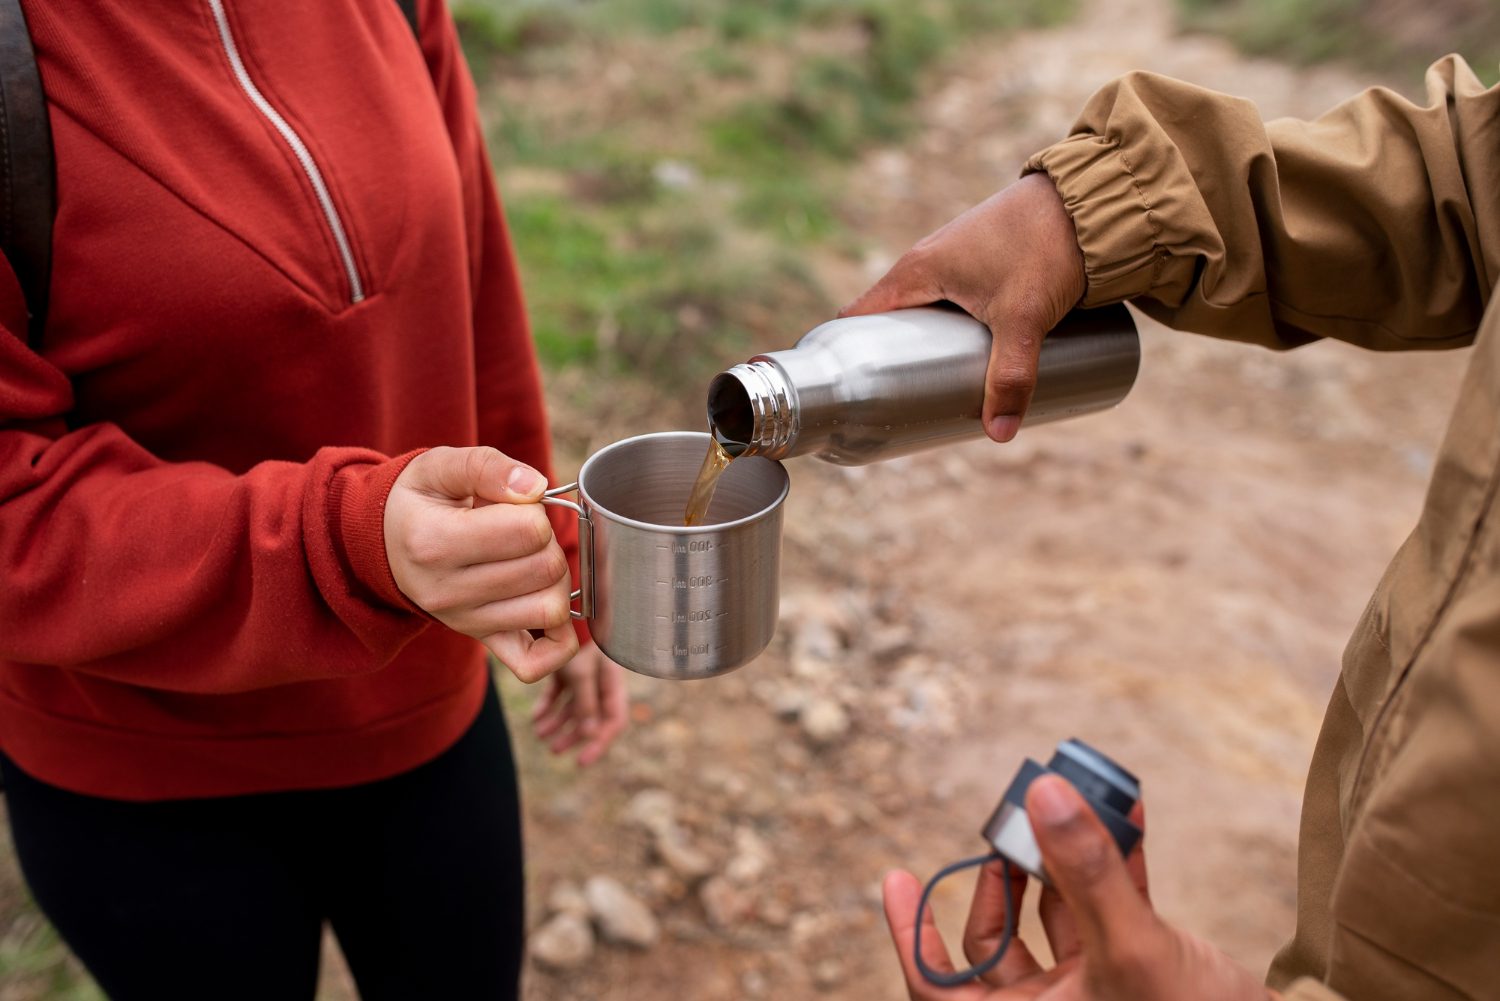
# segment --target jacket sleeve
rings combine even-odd
[[[162,461],[107,422],[69,428],[73,389],[64,373],[26,346],[22,298],[10,270],[0,261],[0,659],[62,666],[133,684],[189,692],[231,692],[378,669],[428,624],[397,590],[385,557],[382,526],[384,497],[409,457],[393,459],[361,449],[325,448],[305,463],[265,462],[239,475],[208,463]]]
[[[1471,343],[1500,269],[1500,87],[1486,91],[1463,61],[1451,55],[1427,71],[1427,105],[1418,106],[1385,89],[1370,89],[1313,121],[1277,120],[1264,125],[1252,103],[1151,74],[1135,73],[1108,85],[1090,100],[1068,138],[1030,158],[1026,171],[1044,171],[1053,179],[1076,226],[1088,280],[1085,306],[1133,298],[1149,314],[1173,327],[1281,348],[1328,336],[1377,350],[1452,347]]]
[[[443,0],[422,0],[419,6],[422,49],[453,145],[463,185],[474,294],[473,328],[481,442],[493,446],[543,472],[555,484],[550,435],[535,348],[529,330],[518,271],[480,121],[474,84],[460,45],[454,22]],[[567,556],[573,581],[578,581],[578,530],[575,516],[560,507],[547,509],[554,531]],[[590,640],[585,622],[573,621],[581,643]]]

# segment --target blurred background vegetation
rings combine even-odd
[[[1500,77],[1500,5],[1491,0],[1176,0],[1185,28],[1224,33],[1247,52],[1306,63],[1342,59],[1407,80],[1415,80],[1436,56],[1459,48],[1486,84],[1493,85]]]
[[[841,169],[871,145],[899,140],[911,126],[910,105],[929,69],[975,36],[1066,19],[1074,0],[606,0],[465,0],[453,6],[471,64],[485,94],[495,158],[543,362],[554,367],[580,363],[648,373],[665,395],[703,378],[754,343],[783,345],[834,309],[812,272],[810,255],[857,255],[856,238],[841,227],[838,210]]]

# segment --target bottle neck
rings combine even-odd
[[[734,366],[714,378],[710,385],[707,406],[711,429],[725,449],[733,454],[756,454],[775,460],[787,458],[798,438],[797,392],[780,366],[763,356]]]

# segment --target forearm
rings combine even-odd
[[[183,691],[228,692],[378,669],[429,623],[403,599],[390,577],[379,527],[384,495],[405,463],[359,449],[324,449],[306,463],[263,463],[238,476],[209,463],[169,463],[152,456],[112,425],[94,425],[55,438],[18,431],[0,431],[0,575],[7,583],[0,609],[0,658],[64,666],[134,684]]]
[[[1088,277],[1087,306],[1130,298],[1171,326],[1284,348],[1325,336],[1380,349],[1457,346],[1471,342],[1500,266],[1500,148],[1489,125],[1500,112],[1500,89],[1485,91],[1461,60],[1448,59],[1428,73],[1429,101],[1420,108],[1385,90],[1369,90],[1313,122],[1282,120],[1263,125],[1253,104],[1151,74],[1132,74],[1104,88],[1089,102],[1069,138],[1033,157],[1027,169],[1049,173],[1075,223]]]

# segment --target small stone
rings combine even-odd
[[[764,841],[751,829],[742,827],[735,831],[735,854],[725,868],[724,875],[732,882],[741,886],[749,886],[760,881],[770,865],[770,850]]]
[[[769,981],[764,972],[757,969],[751,969],[744,972],[740,979],[740,986],[745,997],[764,997],[769,987]]]
[[[636,793],[627,804],[623,817],[626,823],[642,828],[658,837],[675,828],[677,815],[677,804],[672,794],[660,788],[649,788]]]
[[[663,720],[651,731],[652,741],[657,746],[664,749],[671,750],[683,748],[692,742],[694,735],[692,727],[685,721],[673,718]]]
[[[660,903],[668,903],[681,900],[686,895],[687,887],[679,877],[666,867],[651,867],[646,873],[646,884],[653,899]]]
[[[576,913],[564,912],[555,915],[530,936],[528,947],[531,955],[543,966],[556,970],[572,969],[586,962],[593,953],[595,942],[593,932],[586,918]]]
[[[589,907],[580,888],[573,882],[566,880],[555,883],[548,896],[546,904],[548,911],[555,914],[572,914],[586,917],[589,913]]]
[[[603,938],[608,941],[640,948],[647,948],[655,944],[660,936],[660,928],[649,907],[629,891],[617,880],[608,876],[594,876],[587,881],[583,891],[593,917]]]
[[[836,623],[837,613],[820,607],[804,618],[793,637],[792,650],[794,659],[800,656],[828,662],[837,660],[841,654],[843,645],[839,627]]]
[[[806,748],[798,742],[782,741],[775,745],[775,753],[780,764],[786,773],[799,774],[807,769],[810,763],[810,755]],[[778,773],[777,778],[785,777],[783,773]]]
[[[751,790],[751,783],[741,774],[722,767],[709,766],[700,773],[701,780],[708,787],[723,794],[729,801],[733,802],[743,799]]]
[[[801,912],[792,917],[790,925],[790,937],[794,946],[802,947],[836,930],[837,920],[835,916],[826,912]]]
[[[709,859],[690,844],[685,834],[679,829],[674,828],[665,832],[658,837],[655,844],[656,852],[665,864],[679,877],[691,883],[705,876],[712,871],[713,865]]]
[[[827,958],[816,963],[813,970],[813,981],[816,986],[825,990],[834,987],[844,978],[843,966],[837,959]]]
[[[915,645],[915,636],[911,627],[902,623],[877,627],[868,634],[868,648],[871,658],[878,663],[892,663],[912,652]]]
[[[790,923],[791,917],[790,910],[786,903],[776,898],[769,898],[761,902],[757,914],[761,922],[773,928],[784,928]]]
[[[575,821],[582,817],[584,810],[584,802],[581,794],[574,792],[561,792],[553,795],[547,803],[545,808],[548,815],[553,819],[559,821]]]
[[[699,895],[709,921],[715,928],[724,929],[732,927],[748,916],[752,909],[753,901],[744,893],[722,876],[715,876],[704,882],[700,888]]]
[[[686,190],[696,187],[700,180],[700,174],[692,164],[672,159],[663,159],[654,165],[652,171],[653,178],[660,187],[669,190]]]
[[[803,687],[796,685],[786,685],[780,688],[769,705],[775,715],[780,718],[788,720],[795,720],[805,708],[809,701],[810,695]]]
[[[725,869],[725,876],[734,883],[741,886],[749,886],[759,881],[765,873],[768,866],[767,860],[759,856],[739,855],[730,860]]]
[[[803,710],[800,716],[800,724],[804,733],[815,746],[827,746],[837,742],[847,735],[850,728],[850,721],[846,712],[840,704],[830,699],[814,698]]]
[[[853,812],[834,792],[822,791],[811,795],[800,797],[792,807],[792,812],[795,816],[819,821],[836,832],[848,830],[853,824],[855,818]]]

